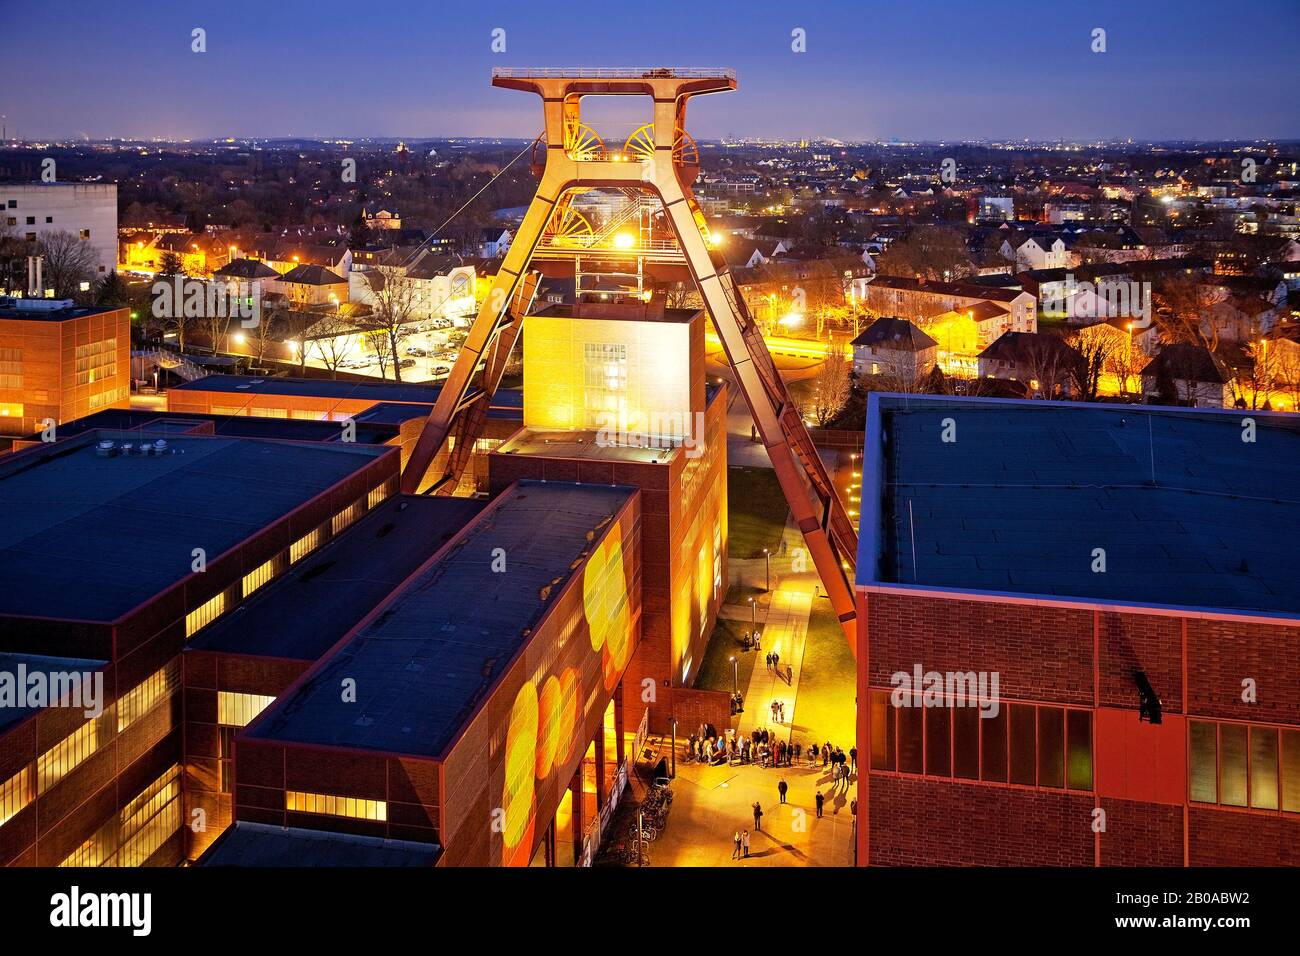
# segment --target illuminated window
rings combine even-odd
[[[218,723],[225,726],[236,727],[246,726],[255,717],[275,700],[275,696],[270,696],[220,691],[218,695]]]
[[[31,802],[33,795],[31,765],[24,767],[11,777],[0,784],[0,827],[6,823]]]
[[[37,763],[37,784],[38,794],[44,794],[95,752],[103,741],[101,735],[100,719],[91,719],[67,737],[39,756]]]
[[[275,578],[283,569],[283,553],[280,553],[245,575],[242,580],[241,590],[243,598],[246,598],[258,589]]]
[[[179,766],[175,764],[138,794],[58,865],[62,867],[135,867],[143,865],[181,827],[180,775]]]
[[[21,389],[23,385],[22,349],[14,348],[0,348],[0,389]]]
[[[74,380],[76,385],[80,386],[114,377],[117,372],[117,338],[109,338],[84,345],[75,346],[75,367]]]
[[[117,726],[118,732],[124,731],[131,723],[148,712],[158,703],[171,698],[180,685],[180,661],[175,659],[167,665],[154,673],[128,692],[119,700],[117,708]]]
[[[386,821],[386,802],[334,795],[293,791],[286,791],[286,809],[291,812],[297,812],[336,816],[367,820]]]
[[[124,807],[120,814],[120,847],[113,865],[128,867],[141,866],[180,826],[180,780],[179,767],[175,764]]]
[[[21,403],[0,403],[0,418],[22,418],[24,413],[24,405]]]
[[[290,564],[293,564],[310,554],[320,546],[324,539],[324,530],[322,525],[314,529],[306,535],[294,542],[290,548]]]
[[[1189,776],[1189,799],[1196,802],[1274,811],[1300,812],[1300,731],[1264,725],[1192,720],[1188,730]]]
[[[893,707],[889,691],[873,690],[869,690],[871,769],[1046,788],[1088,791],[1093,790],[1092,717],[1090,711],[1044,705],[1003,703],[995,716],[985,716],[977,706]]]
[[[396,483],[396,478],[390,478],[385,481],[370,491],[367,500],[367,505],[368,509],[372,510],[392,494],[395,489]]]
[[[187,614],[185,623],[187,639],[221,615],[226,610],[227,602],[227,593],[222,591],[199,607]]]
[[[337,514],[332,519],[332,534],[337,535],[354,523],[363,513],[363,501],[359,500],[354,502],[345,509]]]
[[[627,345],[621,344],[584,343],[584,400],[588,427],[605,428],[620,426],[627,407],[626,397],[628,376]]]
[[[250,411],[253,416],[260,417],[284,419],[288,418],[288,410],[283,408],[277,408],[266,407],[262,408],[254,408]]]

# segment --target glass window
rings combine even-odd
[[[1220,737],[1219,793],[1221,804],[1231,806],[1247,806],[1247,727],[1243,725],[1225,723],[1219,725]]]
[[[1066,717],[1067,727],[1067,751],[1066,784],[1069,789],[1078,790],[1093,790],[1092,718],[1090,712],[1081,710],[1069,710]]]
[[[1064,709],[1057,707],[1045,707],[1037,707],[1038,723],[1038,785],[1046,787],[1060,788],[1064,786]]]
[[[1278,732],[1275,728],[1252,726],[1249,731],[1250,743],[1250,806],[1263,809],[1278,809]]]
[[[1280,731],[1281,749],[1281,788],[1282,794],[1281,809],[1293,812],[1300,812],[1300,730],[1284,730]]]
[[[982,755],[981,780],[1006,783],[1008,777],[1007,740],[1008,711],[1009,705],[1003,704],[995,717],[985,717],[980,719],[982,738]]]
[[[889,692],[876,690],[869,693],[871,732],[871,770],[895,770],[895,713],[889,699]]]
[[[956,777],[968,779],[979,779],[979,739],[981,718],[979,709],[975,707],[959,707],[954,709],[952,714],[953,734],[953,773]]]
[[[1010,782],[1018,784],[1034,785],[1036,781],[1035,769],[1036,755],[1035,708],[1031,705],[1016,704],[1008,705],[1010,712]]]
[[[259,695],[221,691],[218,694],[218,723],[225,726],[240,727],[246,726],[255,717],[275,700],[274,696]]]
[[[946,707],[936,707],[924,710],[925,715],[926,747],[926,774],[938,776],[951,776],[950,710]]]
[[[914,707],[897,708],[898,736],[898,770],[905,772],[919,774],[923,772],[923,722],[924,712],[922,708]]]
[[[1192,801],[1212,803],[1217,802],[1217,729],[1215,723],[1198,721],[1190,721],[1189,740],[1189,794]]]

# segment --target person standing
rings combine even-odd
[[[792,686],[792,681],[793,677],[792,666],[789,664],[787,664],[786,675],[787,684]]]
[[[753,805],[753,814],[755,827],[755,831],[761,832],[761,818],[763,815],[763,811],[759,802],[755,801]]]
[[[855,746],[850,749],[849,753],[851,764],[851,770],[856,773],[857,770],[857,755],[858,757],[856,746]]]
[[[818,790],[815,797],[816,815],[817,818],[822,818],[823,815],[824,799],[822,792]]]
[[[788,787],[786,780],[783,777],[778,783],[777,787],[779,795],[779,800],[781,804],[785,804],[787,795]]]
[[[735,831],[734,838],[734,846],[732,860],[741,858],[742,846],[742,837],[740,831]]]
[[[743,830],[741,838],[742,842],[743,858],[749,858],[750,842],[750,833],[748,830]]]

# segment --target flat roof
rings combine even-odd
[[[191,574],[192,550],[203,547],[210,561],[385,454],[395,454],[394,449],[354,444],[328,444],[166,434],[167,455],[98,457],[98,440],[138,442],[149,433],[100,430],[0,459],[0,605],[0,614],[111,622]]]
[[[598,431],[542,430],[524,427],[495,450],[495,454],[643,463],[668,463],[677,452],[678,447],[654,447],[638,448],[631,444],[610,445],[598,442]]]
[[[251,738],[436,757],[442,753],[480,701],[526,643],[529,632],[577,569],[604,527],[635,493],[633,488],[557,482],[520,481],[505,491],[459,535],[449,551],[423,568],[367,621],[343,648],[311,672],[295,690],[270,707],[246,731]],[[342,703],[338,688],[344,678],[355,679],[357,701]],[[504,549],[508,572],[492,572],[496,549]]]
[[[215,374],[174,386],[172,391],[207,391],[241,393],[248,395],[282,395],[364,400],[380,402],[422,403],[430,405],[436,402],[441,389],[440,385],[408,383],[349,381],[288,376],[260,377],[220,374]],[[493,399],[493,407],[522,407],[522,394],[516,389],[499,389]]]
[[[378,838],[353,834],[235,821],[200,858],[197,865],[219,867],[421,867],[434,866],[442,850],[438,845]]]
[[[187,643],[187,649],[316,661],[486,506],[487,501],[465,498],[399,495],[389,498],[348,529],[251,596],[249,600],[206,627]]]
[[[165,412],[137,409],[105,409],[73,421],[59,424],[57,431],[60,438],[68,438],[89,431],[107,429],[122,431],[138,430],[167,437],[173,434],[194,433],[195,428],[211,423],[213,435],[227,437],[260,438],[300,441],[340,441],[343,433],[339,421],[276,418],[257,416],[238,416],[185,412]],[[400,418],[393,422],[370,418],[369,411],[357,415],[355,441],[361,444],[383,444],[395,437]],[[26,437],[30,440],[39,440],[42,433],[38,431]],[[386,405],[387,408],[413,408],[408,405]]]
[[[73,306],[62,308],[23,308],[0,301],[0,319],[7,320],[34,321],[65,321],[120,311],[123,311],[123,307]]]
[[[103,660],[0,652],[0,680],[7,684],[6,693],[24,694],[22,700],[29,700],[26,695],[32,688],[31,683],[24,679],[38,673],[45,674],[47,682],[51,674],[83,674],[98,671],[108,664]],[[19,723],[45,707],[41,706],[17,706],[18,698],[11,703],[0,696],[0,733]]]
[[[858,581],[1056,598],[1091,599],[1125,604],[1292,615],[1300,612],[1300,587],[1293,567],[1300,538],[1300,497],[1293,491],[1300,468],[1300,423],[1273,414],[1076,403],[873,395],[867,421]],[[1105,549],[1106,572],[1093,573],[1094,549]],[[1243,443],[1243,419],[1255,421],[1256,441]],[[942,441],[946,419],[955,426],[956,441]]]

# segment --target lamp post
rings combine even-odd
[[[670,779],[675,779],[676,755],[676,744],[677,720],[675,716],[671,720],[671,732],[672,736],[671,757]]]
[[[751,609],[751,629],[756,632],[756,605],[753,597],[752,596],[748,599]]]
[[[770,558],[769,549],[765,548],[763,550],[765,561],[765,591],[770,591]]]
[[[736,658],[733,654],[729,659],[733,666],[733,696],[738,695],[738,663]]]

